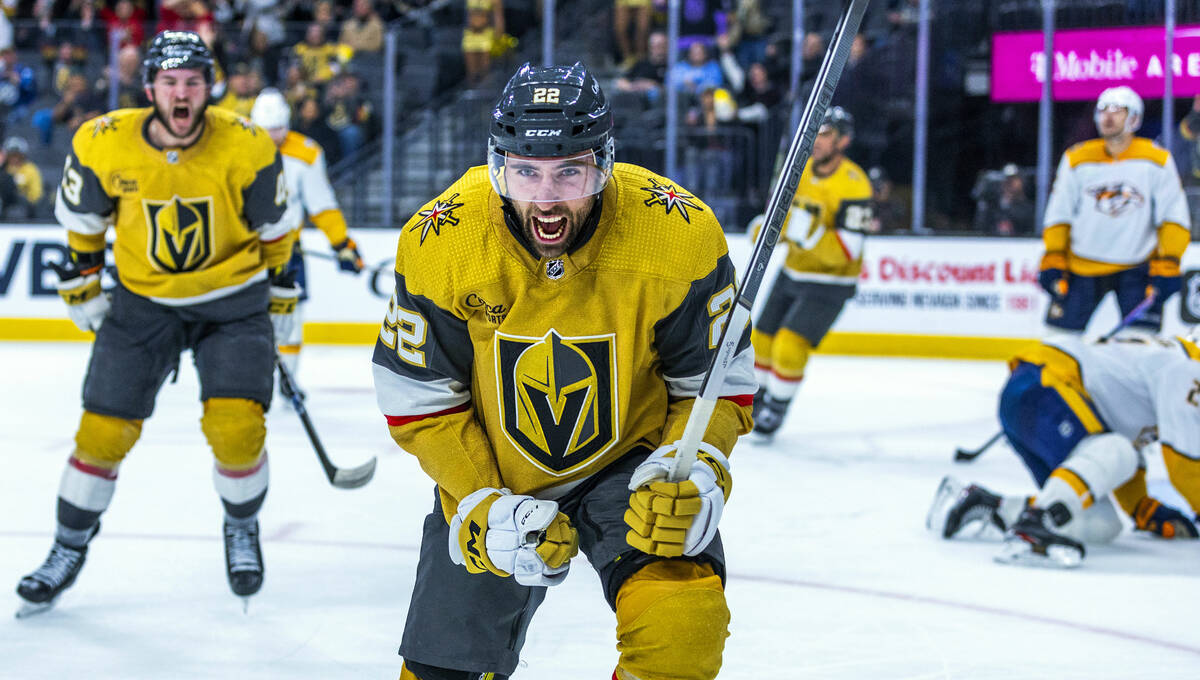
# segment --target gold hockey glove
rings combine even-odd
[[[361,272],[364,266],[362,258],[358,250],[356,242],[351,238],[347,237],[345,240],[337,244],[333,244],[332,248],[337,256],[339,268],[343,271],[357,274]]]
[[[104,251],[86,253],[70,249],[70,260],[63,264],[50,263],[60,279],[57,285],[58,291],[66,304],[69,317],[81,331],[98,331],[111,307],[110,296],[102,290],[100,276],[104,261]]]
[[[659,448],[634,470],[629,486],[632,493],[624,519],[630,530],[625,537],[629,545],[649,554],[665,557],[693,556],[702,552],[716,535],[717,526],[732,486],[728,460],[716,447],[704,442],[700,444],[696,464],[692,466],[688,479],[681,482],[666,482],[679,442]]]
[[[276,344],[286,343],[294,331],[296,320],[296,309],[302,290],[294,281],[294,275],[284,266],[272,271],[270,278],[270,295],[268,310],[274,330]]]
[[[570,559],[578,553],[578,534],[554,501],[541,500],[525,495],[515,495],[507,489],[484,488],[474,492],[461,500],[450,524],[448,547],[452,562],[465,566],[470,573],[491,573],[502,577],[513,576],[519,584],[529,586],[552,586],[562,582],[567,575]]]

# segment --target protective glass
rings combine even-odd
[[[494,149],[490,149],[488,162],[490,183],[499,195],[514,201],[529,202],[563,202],[587,197],[602,192],[612,174],[612,153],[600,157],[593,150],[565,157],[542,158],[513,155]]]

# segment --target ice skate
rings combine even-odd
[[[73,584],[86,560],[87,545],[77,548],[66,545],[56,540],[47,558],[39,568],[22,578],[17,587],[17,593],[23,601],[16,614],[16,618],[23,618],[46,611],[53,607],[59,595]]]
[[[1055,522],[1051,510],[1030,507],[1023,512],[1006,536],[1002,550],[994,558],[998,563],[1060,568],[1074,568],[1080,565],[1085,555],[1083,544],[1052,530],[1065,522]]]
[[[239,521],[226,519],[224,526],[224,538],[227,574],[230,587],[234,594],[242,598],[244,611],[248,606],[249,598],[260,590],[263,582],[264,570],[262,555],[259,540],[259,526],[257,520]]]
[[[750,443],[761,444],[770,444],[782,423],[790,400],[783,400],[772,398],[761,388],[755,396],[753,411],[754,426],[747,439]]]
[[[1006,527],[998,512],[1001,502],[1001,497],[976,484],[967,484],[949,474],[942,479],[926,519],[926,528],[943,539],[963,539],[996,540],[1003,538]]]

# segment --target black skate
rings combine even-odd
[[[1007,527],[997,511],[1003,498],[976,484],[966,484],[952,476],[945,476],[940,484],[926,519],[926,528],[945,539],[1001,539]]]
[[[262,556],[259,540],[259,526],[256,519],[245,522],[231,521],[227,519],[224,524],[224,536],[227,576],[232,591],[238,596],[246,598],[257,593],[262,586],[264,571]]]
[[[1006,535],[1003,548],[994,560],[1001,563],[1063,568],[1074,568],[1080,565],[1085,555],[1085,548],[1080,542],[1054,531],[1070,520],[1070,511],[1059,502],[1047,509],[1031,507],[1025,509]]]
[[[767,394],[764,389],[760,389],[755,396],[752,415],[754,420],[754,426],[752,432],[753,440],[762,443],[770,442],[781,425],[791,400],[776,399]]]
[[[86,560],[87,546],[77,547],[69,546],[56,540],[43,564],[33,572],[23,577],[17,587],[17,593],[24,602],[16,614],[18,619],[45,611],[51,608],[60,594],[74,583]],[[99,529],[98,523],[89,537],[94,536]]]

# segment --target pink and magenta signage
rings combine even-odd
[[[1164,89],[1165,51],[1164,28],[1160,26],[1056,31],[1054,35],[1053,93],[1056,100],[1083,100],[1095,98],[1106,87],[1128,85],[1145,98],[1161,97]],[[1037,101],[1041,95],[1043,66],[1043,34],[1039,31],[995,33],[992,46],[991,94],[993,101]],[[1173,92],[1177,96],[1189,96],[1200,92],[1200,26],[1178,26],[1174,40]]]

